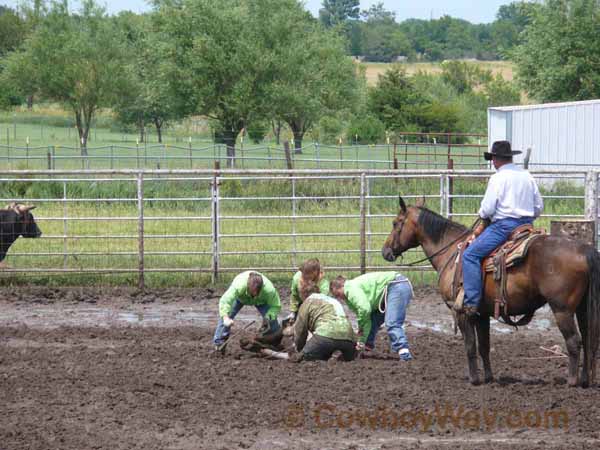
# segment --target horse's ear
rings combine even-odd
[[[402,213],[406,213],[407,209],[406,205],[402,197],[399,194],[399,205],[402,212]]]
[[[416,203],[415,205],[420,208],[425,206],[426,200],[425,196],[420,197],[422,198],[417,199]]]

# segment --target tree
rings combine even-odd
[[[268,106],[266,101],[269,88],[274,76],[275,66],[280,62],[275,60],[273,48],[277,45],[276,36],[284,35],[290,24],[288,17],[307,17],[308,14],[296,0],[265,0],[258,2],[247,0],[224,0],[217,2],[210,0],[183,0],[175,2],[166,0],[159,3],[157,20],[162,40],[161,57],[170,62],[166,66],[166,78],[180,101],[181,109],[190,114],[201,114],[210,118],[215,126],[215,134],[227,144],[228,165],[233,165],[235,157],[235,144],[240,131],[255,119],[259,120],[265,117]]]
[[[124,12],[115,18],[117,25],[122,31],[130,48],[131,58],[129,64],[129,70],[132,76],[132,82],[128,94],[122,97],[115,107],[120,121],[127,124],[135,124],[140,135],[140,141],[144,142],[146,125],[151,124],[156,128],[158,142],[162,144],[162,129],[168,122],[184,117],[184,112],[177,96],[173,94],[166,75],[170,70],[167,66],[171,61],[160,57],[161,53],[162,39],[153,27],[153,22],[149,16],[140,16],[130,12]]]
[[[516,48],[513,54],[517,67],[517,79],[531,97],[543,102],[595,99],[600,96],[600,18],[600,4],[595,0],[547,0],[534,15],[533,21],[525,30],[523,43]]]
[[[2,57],[8,53],[18,48],[23,42],[27,33],[26,25],[22,18],[13,10],[10,8],[0,5],[0,57]]]
[[[99,108],[112,106],[120,95],[127,91],[129,77],[126,68],[127,55],[123,45],[124,40],[112,22],[108,20],[103,9],[98,7],[92,0],[84,0],[79,15],[70,15],[66,2],[53,4],[48,14],[42,20],[34,32],[26,41],[22,51],[13,52],[7,59],[6,69],[7,75],[24,93],[37,92],[44,98],[61,103],[74,114],[83,156],[87,156],[87,143],[90,127],[95,113]]]
[[[384,62],[391,62],[398,56],[406,56],[412,53],[411,43],[395,21],[395,13],[386,10],[380,2],[361,14],[365,21],[362,34],[363,36],[362,51],[367,61]]]
[[[358,19],[360,12],[360,0],[323,0],[323,7],[319,12],[320,21],[327,27],[336,26],[342,24],[349,19]]]
[[[368,102],[370,112],[382,122],[388,130],[401,131],[405,131],[414,127],[417,123],[417,118],[423,111],[428,106],[429,102],[421,93],[416,90],[414,85],[404,70],[394,67],[383,74],[379,76],[378,83],[376,87],[370,89]]]
[[[294,137],[295,153],[301,153],[303,137],[323,116],[352,106],[359,88],[355,65],[345,54],[344,46],[341,38],[334,33],[323,29],[319,24],[312,24],[308,21],[301,22],[290,18],[283,34],[277,39],[274,75],[268,94],[268,104],[272,105],[272,114],[286,123],[290,128]]]

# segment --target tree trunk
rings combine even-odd
[[[157,132],[158,143],[162,143],[162,129],[163,121],[160,119],[155,117],[154,122]]]
[[[143,118],[139,118],[138,122],[139,142],[142,143],[144,142],[145,136],[145,126]]]
[[[288,123],[292,131],[294,138],[294,142],[295,154],[302,154],[302,143],[303,137],[308,127],[306,125],[303,120],[295,121],[293,120]]]
[[[235,159],[236,153],[235,148],[237,136],[240,132],[235,130],[229,129],[224,129],[223,132],[223,140],[226,145],[227,151],[227,167],[232,169],[235,165]]]
[[[273,120],[272,123],[272,127],[276,143],[276,145],[280,146],[280,141],[282,126],[282,121],[278,119],[279,120]]]
[[[27,106],[28,110],[31,110],[33,106],[34,100],[34,96],[32,95],[28,95],[27,98]]]

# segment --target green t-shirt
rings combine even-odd
[[[300,281],[302,273],[299,271],[295,273],[295,274],[292,280],[291,288],[290,309],[291,312],[297,312],[302,302],[299,291],[300,287]],[[324,278],[319,282],[320,293],[325,295],[329,295],[329,281]]]
[[[344,291],[348,307],[357,315],[357,321],[362,334],[359,339],[363,343],[366,341],[371,329],[371,316],[373,312],[377,311],[384,292],[388,284],[395,279],[398,274],[394,272],[373,272],[358,277],[351,280],[347,280],[344,285]]]
[[[220,299],[219,306],[219,312],[221,317],[230,314],[236,299],[245,305],[268,305],[270,306],[265,316],[270,320],[275,320],[281,308],[281,304],[279,294],[271,282],[267,277],[261,274],[263,281],[263,285],[257,297],[251,297],[248,292],[248,282],[249,274],[253,271],[245,271],[236,276],[230,286]]]
[[[335,299],[323,294],[312,294],[302,303],[294,326],[295,344],[298,351],[303,350],[309,332],[319,336],[333,339],[355,341],[355,336],[351,324],[346,315],[343,307],[341,303]]]

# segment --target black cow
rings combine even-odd
[[[28,206],[16,203],[12,203],[4,209],[0,209],[0,267],[4,266],[3,261],[9,248],[16,240],[20,236],[27,238],[37,238],[43,234],[35,222],[34,218],[30,211],[36,206]]]

